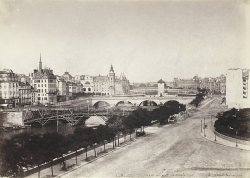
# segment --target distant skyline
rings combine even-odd
[[[215,77],[225,73],[228,68],[250,68],[250,2],[246,0],[212,0],[156,1],[89,1],[77,0],[73,1],[23,0],[16,1],[2,0],[0,4],[0,69],[11,69],[16,73],[23,73],[27,75],[38,67],[41,52],[43,65],[52,69],[56,75],[61,75],[67,71],[73,76],[78,75],[107,75],[112,63],[117,77],[123,72],[131,82],[156,82],[160,79],[167,81],[172,81],[174,77],[181,78],[191,78],[197,74],[202,77]]]

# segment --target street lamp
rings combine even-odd
[[[238,131],[236,129],[236,147],[238,147],[237,141],[237,137]]]
[[[93,144],[95,155],[96,158],[97,156],[95,146],[98,144],[96,143],[94,144]]]

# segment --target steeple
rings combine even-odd
[[[111,65],[110,72],[113,72],[114,73],[113,67],[111,63]]]
[[[43,70],[42,69],[42,63],[41,58],[41,54],[40,52],[40,56],[39,67],[39,71]]]

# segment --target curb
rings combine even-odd
[[[201,137],[202,137],[207,140],[213,143],[218,144],[223,146],[232,148],[241,150],[246,151],[250,151],[250,149],[248,150],[243,148],[235,147],[223,144],[216,141],[211,140],[206,137],[202,136],[204,135],[200,133]],[[222,139],[221,137],[220,139]],[[226,141],[228,141],[227,139]],[[232,141],[231,143],[233,143]]]

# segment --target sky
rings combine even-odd
[[[250,22],[250,0],[189,0],[143,1],[109,1],[53,0],[0,0],[0,69],[12,69],[14,73],[23,73],[27,75],[38,67],[40,55],[44,66],[51,68],[57,76],[67,71],[73,76],[78,75],[107,75],[112,63],[117,77],[123,72],[131,82],[156,82],[160,79],[171,81],[175,78],[191,78],[197,74],[202,77],[215,77],[225,73],[230,68],[250,68]]]

